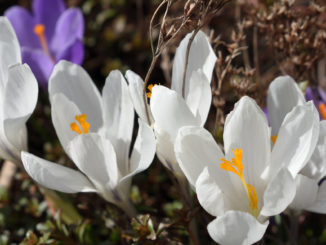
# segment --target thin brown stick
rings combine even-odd
[[[236,18],[238,25],[240,34],[241,33],[243,33],[243,27],[241,21],[241,7],[238,3],[236,6]],[[250,65],[250,61],[249,57],[248,50],[244,50],[243,53],[243,61],[245,65],[246,66],[244,67],[249,69],[251,67]],[[241,46],[247,46],[245,41],[244,39],[241,43]]]
[[[12,162],[8,161],[5,161],[1,169],[0,178],[0,186],[6,189],[7,190],[9,190],[11,185],[12,181],[17,169],[17,165]]]
[[[149,107],[147,101],[147,95],[146,91],[147,85],[149,81],[150,76],[153,70],[157,60],[159,56],[160,55],[155,55],[152,60],[151,64],[146,75],[144,83],[143,94],[143,100],[145,108],[146,116],[149,126],[152,123],[149,114]]]
[[[260,82],[260,74],[259,59],[258,42],[258,30],[257,26],[254,26],[253,33],[253,44],[254,60],[255,67],[258,84],[262,84]]]

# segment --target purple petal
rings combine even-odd
[[[267,119],[267,120],[270,126],[270,120],[267,107],[266,105],[263,110]]]
[[[82,64],[84,57],[84,47],[83,43],[79,40],[77,40],[70,46],[68,46],[64,51],[63,49],[59,55],[58,53],[57,62],[60,60],[67,60],[76,64]]]
[[[62,15],[60,16],[58,21],[56,25],[55,34],[53,37],[51,45],[51,49],[53,53],[58,54],[62,52],[67,49],[67,47],[72,45],[77,39],[82,40],[84,33],[84,20],[82,12],[79,8],[71,8],[65,11],[64,11]]]
[[[34,33],[35,20],[34,19],[32,15],[26,9],[19,6],[14,6],[6,10],[5,15],[8,18],[12,25],[15,31],[19,41],[20,45],[32,48],[40,48],[40,42],[38,38]]]
[[[60,15],[64,12],[65,8],[65,5],[63,0],[34,0],[33,3],[33,12],[35,17],[36,23],[37,24],[41,24],[45,25],[45,32],[47,40],[50,43],[54,34],[55,30],[56,23]]]
[[[319,102],[320,98],[319,100],[319,94],[317,88],[313,87],[307,87],[305,91],[305,96],[307,101],[308,101],[312,100],[314,103],[316,108],[318,109]]]
[[[44,54],[41,50],[26,48],[22,48],[22,57],[23,63],[27,63],[30,67],[36,78],[43,89],[47,89],[48,80],[52,71],[54,65],[50,58]]]

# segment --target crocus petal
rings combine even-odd
[[[318,140],[316,147],[307,165],[302,169],[301,173],[307,177],[319,180],[325,176],[326,172],[326,150],[325,152],[326,144],[326,121],[324,120],[320,122],[320,128]]]
[[[210,84],[202,70],[196,70],[198,71],[193,71],[193,72],[190,78],[189,85],[189,90],[186,97],[186,102],[190,109],[197,119],[201,122],[201,127],[205,124],[209,110],[211,105],[212,95]]]
[[[63,0],[50,0],[52,1],[44,0],[34,0],[32,6],[34,15],[35,15],[36,24],[41,24],[45,25],[45,31],[46,37],[49,43],[50,43],[54,34],[55,27],[60,15],[64,12],[65,8],[65,5]]]
[[[190,184],[194,187],[199,176],[206,166],[211,176],[219,187],[225,193],[226,197],[232,205],[232,209],[242,210],[247,206],[248,200],[245,191],[243,191],[239,178],[234,174],[230,174],[226,171],[220,168],[221,158],[225,158],[219,147],[210,133],[202,127],[194,127],[188,126],[180,129],[175,144],[175,152],[179,165]]]
[[[211,82],[212,72],[214,68],[216,60],[216,56],[211,46],[207,37],[203,31],[199,31],[196,35],[191,45],[189,53],[188,65],[187,67],[185,85],[185,96],[187,97],[189,90],[189,80],[193,71],[200,69],[203,71],[209,82]],[[172,81],[171,88],[176,91],[181,95],[182,93],[182,84],[183,78],[184,68],[186,57],[186,52],[189,40],[193,33],[189,33],[181,42],[179,46],[176,51],[173,67],[172,74]]]
[[[23,46],[22,51],[22,58],[23,62],[28,63],[31,68],[40,85],[45,89],[47,88],[48,80],[51,74],[53,67],[53,63],[50,58],[46,55],[44,53],[42,50],[35,49],[31,49]]]
[[[27,136],[25,126],[26,122],[34,110],[37,102],[38,94],[38,87],[37,82],[32,72],[27,64],[22,65],[18,64],[9,68],[8,77],[8,82],[5,88],[3,102],[3,110],[2,108],[4,123],[4,129],[6,136],[9,141],[19,152],[23,150],[27,150]]]
[[[55,31],[51,44],[51,49],[53,53],[58,54],[65,50],[70,46],[77,40],[82,40],[84,33],[84,20],[82,12],[79,8],[69,8],[68,10],[64,11],[58,20],[56,24]]]
[[[82,64],[82,63],[84,59],[85,49],[83,43],[78,39],[76,39],[72,44],[68,46],[55,56],[57,61],[62,60],[66,60],[76,64]]]
[[[268,184],[264,193],[263,200],[263,206],[261,210],[260,215],[267,216],[271,216],[276,215],[284,211],[293,200],[295,196],[296,190],[296,186],[295,181],[290,172],[286,168],[282,168],[273,178]]]
[[[18,6],[13,6],[6,10],[4,14],[9,20],[16,32],[19,42],[21,46],[27,46],[33,48],[41,48],[39,39],[38,39],[33,30],[35,25],[36,24],[34,19],[30,12],[25,8]]]
[[[161,129],[156,125],[154,123],[154,128],[156,139],[156,143],[157,147],[156,152],[159,159],[163,165],[176,175],[180,175],[184,177],[182,171],[178,165],[174,151],[174,144],[171,140],[171,138],[169,134]]]
[[[276,172],[282,167],[288,167],[293,177],[305,166],[310,158],[315,148],[318,139],[319,127],[319,115],[312,102],[310,101],[304,105],[295,107],[291,112],[287,114],[279,131],[278,137],[272,152],[271,162],[273,163],[270,167],[271,175]]]
[[[78,135],[77,133],[71,130],[71,123],[76,122],[75,116],[82,114],[81,113],[78,107],[64,95],[61,93],[56,93],[52,98],[51,114],[52,118],[52,122],[53,124],[60,142],[64,149],[67,150],[67,147],[70,141]]]
[[[234,110],[228,115],[225,125],[223,139],[224,137],[224,145],[227,159],[231,159],[234,157],[232,150],[237,149],[243,149],[243,155],[244,175],[247,182],[254,186],[258,196],[261,196],[264,186],[260,178],[261,173],[265,170],[266,166],[268,166],[270,158],[270,133],[266,118],[263,112],[258,106],[254,100],[246,96],[241,98],[239,102],[235,106]]]
[[[313,179],[311,179],[303,175],[299,174],[298,174],[296,178],[296,193],[295,197],[290,206],[290,208],[296,209],[298,210],[302,210],[313,205],[316,200],[318,191],[318,181]]]
[[[298,105],[302,105],[306,102],[303,94],[293,79],[289,76],[281,76],[272,81],[269,87],[268,92],[267,100],[268,112],[270,117],[270,121],[272,129],[272,135],[278,134],[279,129],[287,113],[289,113],[294,107]]]
[[[321,185],[319,187],[317,197],[313,205],[305,209],[312,212],[320,213],[325,214],[326,214],[326,181],[323,181]]]
[[[62,93],[70,100],[77,105],[81,113],[87,115],[87,120],[90,125],[90,131],[94,132],[98,131],[103,124],[102,113],[102,105],[100,93],[85,70],[81,66],[62,60],[54,68],[52,74],[49,81],[49,90],[51,105],[53,95],[57,93]]]
[[[214,179],[214,178],[211,177],[207,167],[205,167],[203,171],[199,176],[197,179],[196,184],[196,191],[198,200],[201,205],[207,212],[213,216],[219,216],[223,214],[227,211],[229,205],[227,200],[223,192],[216,183]]]
[[[20,48],[15,32],[10,23],[6,17],[0,17],[0,55],[1,59],[0,66],[0,90],[1,92],[4,88],[7,81],[8,71],[9,66],[19,63],[21,63],[21,59]]]
[[[206,166],[207,166],[210,173],[217,173],[221,171],[218,163],[220,158],[223,158],[224,156],[219,147],[210,133],[202,127],[197,127],[187,126],[181,128],[178,133],[178,137],[176,139],[174,148],[177,159],[180,166],[191,185],[195,186],[198,177],[202,172]]]
[[[21,157],[22,161],[27,172],[34,180],[43,186],[47,188],[67,193],[86,192],[92,192],[96,191],[94,187],[86,177],[78,171],[60,165],[40,158],[26,152],[22,152]]]
[[[129,90],[132,101],[135,109],[138,115],[144,122],[148,122],[147,120],[145,107],[143,99],[143,93],[144,83],[140,76],[137,75],[137,74],[130,70],[128,70],[125,75],[129,83]],[[149,110],[149,116],[152,123],[153,119],[152,114],[150,108],[148,108]]]
[[[117,155],[117,159],[121,173],[123,176],[129,173],[128,166],[129,159],[128,159],[133,127],[134,119],[134,111],[132,102],[130,98],[127,84],[122,74],[117,70],[110,72],[110,73],[106,80],[105,85],[102,93],[103,99],[104,126],[106,129],[106,133],[108,137],[114,146]]]
[[[163,86],[153,86],[152,93],[150,105],[151,109],[155,122],[159,127],[170,135],[172,143],[176,136],[179,129],[183,126],[191,125],[195,126],[199,126],[200,124],[199,120],[196,119],[190,110],[185,101],[181,96],[174,91],[167,88]]]
[[[77,136],[69,143],[68,147],[68,151],[69,155],[72,159],[78,168],[89,178],[101,193],[107,184],[113,188],[117,185],[119,174],[117,165],[116,156],[114,149],[110,141],[104,137],[98,134],[92,133],[87,134],[82,134]]]
[[[269,223],[268,221],[262,224],[257,221],[253,216],[248,213],[237,211],[227,211],[224,215],[217,218],[208,224],[207,228],[209,234],[214,241],[223,245],[247,245],[252,244],[260,240],[263,236],[266,230]]]
[[[140,119],[138,120],[139,126],[139,130],[131,156],[130,161],[130,165],[128,170],[129,174],[122,179],[121,178],[121,182],[122,182],[131,177],[143,171],[149,167],[153,159],[155,154],[156,146],[155,138],[153,130],[144,122]]]

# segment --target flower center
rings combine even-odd
[[[75,119],[79,124],[79,126],[76,122],[72,122],[70,125],[71,130],[79,134],[83,134],[81,133],[87,134],[89,131],[90,124],[86,121],[87,117],[87,115],[85,114],[80,114],[82,115],[77,115],[76,114]]]
[[[319,109],[321,115],[324,120],[326,119],[326,105],[323,103],[321,103],[318,105]]]
[[[258,217],[259,212],[258,211],[258,200],[255,188],[251,185],[246,183],[243,173],[243,169],[242,158],[243,154],[242,149],[234,149],[236,150],[232,150],[235,157],[233,158],[231,162],[223,158],[219,159],[223,162],[219,166],[224,170],[229,171],[234,173],[239,177],[246,192],[248,198],[249,204],[250,212],[254,217]]]
[[[55,61],[53,57],[51,55],[49,51],[45,35],[45,25],[41,24],[36,24],[34,27],[34,32],[38,37],[40,41],[41,46],[44,53],[50,58],[53,63],[55,63]]]

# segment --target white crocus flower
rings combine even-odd
[[[128,86],[120,71],[112,71],[108,76],[101,96],[91,79],[82,67],[62,60],[56,65],[50,78],[49,87],[53,124],[59,139],[66,152],[76,165],[80,171],[75,170],[50,162],[27,153],[22,153],[22,160],[27,171],[31,177],[45,187],[68,193],[96,191],[106,200],[117,205],[130,215],[134,215],[132,206],[128,198],[132,176],[148,168],[155,154],[155,138],[151,128],[140,120],[138,135],[130,159],[129,158],[129,151],[132,135],[134,116],[133,106],[129,96]]]
[[[265,115],[253,99],[244,96],[235,106],[232,112],[227,116],[223,135],[225,152],[224,154],[210,133],[202,127],[184,127],[179,130],[175,145],[175,151],[179,164],[191,185],[195,188],[199,202],[208,213],[216,217],[208,226],[208,231],[211,237],[217,242],[224,245],[242,245],[255,243],[262,238],[268,225],[268,217],[281,213],[292,201],[295,195],[295,177],[302,166],[303,168],[305,158],[310,155],[315,146],[314,139],[318,133],[318,122],[311,103],[297,107],[287,114],[280,128],[278,138],[275,146],[271,151],[270,130]]]
[[[0,109],[0,154],[1,158],[12,161],[19,166],[21,165],[20,156],[20,152],[27,149],[27,137],[26,122],[33,112],[37,102],[38,92],[38,85],[36,80],[28,65],[26,64],[21,64],[21,56],[20,47],[15,33],[11,25],[6,17],[0,17],[0,55],[1,59],[0,66],[0,94],[1,98]]]
[[[160,161],[178,177],[182,178],[183,175],[177,163],[174,152],[174,141],[179,128],[186,125],[196,125],[201,126],[205,123],[211,104],[212,95],[210,86],[212,74],[216,60],[216,56],[212,48],[206,35],[201,31],[199,31],[191,44],[185,81],[185,98],[182,97],[182,84],[184,69],[186,51],[188,43],[192,33],[187,34],[178,47],[175,55],[172,73],[172,82],[171,86],[172,90],[162,86],[153,86],[149,112],[150,121],[155,131],[157,142],[157,154]],[[129,89],[137,114],[145,121],[147,121],[145,107],[143,100],[143,92],[144,82],[140,77],[131,71],[127,71],[126,76],[129,82]]]
[[[295,198],[293,202],[290,206],[291,208],[299,210],[307,210],[319,213],[326,213],[326,183],[323,181],[321,185],[317,185],[326,174],[326,121],[320,121],[320,131],[316,147],[310,159],[306,157],[305,162],[306,166],[301,170],[299,175],[296,178],[297,190]],[[272,129],[272,134],[276,140],[280,125],[284,119],[285,115],[298,105],[305,105],[307,103],[303,94],[293,79],[289,76],[282,76],[275,79],[270,85],[268,91],[268,99],[267,103],[270,122]]]

